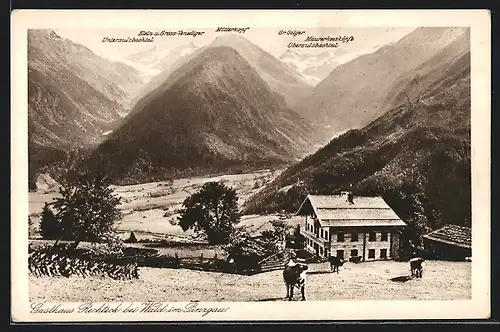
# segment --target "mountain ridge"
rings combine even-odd
[[[90,163],[106,164],[106,169],[112,169],[116,180],[121,181],[134,175],[159,177],[173,175],[189,175],[238,169],[253,169],[286,163],[304,153],[309,141],[311,129],[305,120],[291,110],[270,90],[269,86],[240,54],[230,47],[210,47],[173,72],[170,78],[140,101],[118,129],[113,132],[98,148]],[[169,151],[164,156],[160,151]]]
[[[383,46],[374,52],[360,56],[353,60],[338,66],[322,81],[316,86],[310,95],[297,104],[297,111],[314,122],[326,124],[326,133],[340,132],[350,129],[363,127],[394,106],[386,102],[391,88],[396,85],[403,75],[409,75],[417,68],[438,53],[454,40],[459,39],[468,34],[467,29],[457,28],[418,28],[395,43]]]
[[[160,73],[153,78],[142,90],[135,102],[137,104],[143,98],[160,86],[169,78],[175,70],[184,65],[192,59],[200,54],[207,48],[221,46],[228,46],[236,50],[247,61],[256,69],[259,74],[269,85],[273,91],[283,96],[289,107],[294,108],[294,105],[302,98],[309,94],[312,88],[301,75],[297,73],[258,46],[252,43],[243,37],[234,35],[227,35],[216,38],[211,44],[198,48],[193,52],[183,57],[179,57]]]
[[[28,32],[28,78],[28,93],[27,97],[28,109],[28,127],[29,183],[32,190],[39,169],[63,158],[68,151],[77,148],[85,148],[98,143],[103,132],[111,130],[126,110],[127,94],[128,89],[141,82],[137,72],[127,66],[109,61],[93,53],[89,48],[62,37],[52,30],[48,29],[35,30],[31,29]]]

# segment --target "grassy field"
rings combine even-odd
[[[172,301],[181,302],[194,301],[283,301],[286,293],[280,270],[249,276],[175,269],[140,268],[140,280],[122,281],[100,278],[59,277],[55,278],[44,277],[38,278],[30,277],[30,301]],[[377,300],[400,299],[434,300],[467,299],[471,298],[471,264],[466,262],[427,261],[423,279],[413,279],[403,283],[390,281],[391,278],[410,274],[408,263],[391,261],[380,261],[357,264],[347,263],[341,268],[340,273],[330,273],[328,263],[310,264],[307,279],[306,296],[309,301],[342,300]],[[299,300],[298,293],[293,300]]]
[[[273,171],[265,170],[260,172],[212,177],[206,177],[177,179],[172,182],[155,182],[124,186],[113,186],[115,193],[123,199],[120,208],[124,218],[116,223],[118,230],[122,232],[125,239],[132,230],[138,239],[149,238],[161,238],[168,237],[173,240],[184,242],[193,237],[193,232],[189,231],[185,232],[177,224],[177,210],[181,208],[184,199],[199,190],[204,183],[211,181],[222,181],[237,191],[240,205],[251,195],[260,189],[267,183],[276,177],[280,171]],[[34,229],[38,224],[41,211],[45,202],[50,202],[58,196],[58,192],[43,190],[29,193],[29,200],[30,216],[34,223]],[[278,216],[243,216],[240,226],[244,226],[254,232],[264,230],[262,226]]]

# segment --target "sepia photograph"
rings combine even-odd
[[[96,315],[137,314],[180,315],[186,319],[231,319],[231,312],[249,303],[255,308],[279,308],[286,315],[288,302],[302,303],[287,312],[301,311],[301,319],[307,319],[306,309],[348,301],[347,314],[336,316],[330,305],[330,319],[372,317],[373,313],[356,312],[356,302],[365,303],[382,312],[381,303],[418,302],[427,307],[426,301],[473,301],[474,283],[489,283],[489,251],[479,247],[489,234],[489,165],[489,121],[482,126],[478,137],[471,127],[489,119],[489,100],[474,108],[471,84],[488,88],[489,71],[474,75],[472,62],[488,53],[471,47],[472,25],[485,16],[471,13],[472,23],[462,24],[440,24],[370,24],[370,14],[365,24],[345,24],[324,20],[321,24],[296,21],[258,23],[257,15],[222,13],[233,20],[193,19],[143,27],[133,22],[106,26],[95,19],[94,26],[63,21],[50,23],[50,15],[39,24],[23,23],[23,39],[17,40],[27,59],[16,62],[23,91],[11,112],[18,116],[20,154],[23,150],[25,172],[20,175],[19,207],[13,236],[27,254],[17,256],[13,270],[22,271],[26,313],[66,320]],[[487,317],[489,309],[483,286],[480,294],[484,308],[477,317]],[[473,268],[484,275],[473,283]],[[143,12],[141,22],[154,19]]]

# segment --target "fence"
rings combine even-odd
[[[148,257],[144,257],[136,262],[141,266],[171,268],[180,268],[203,271],[208,271],[228,273],[234,273],[248,275],[275,270],[283,268],[290,257],[289,251],[283,251],[267,257],[259,261],[252,259],[248,261],[243,257],[241,261],[229,262],[227,260],[217,258],[217,254],[212,257],[204,257],[202,253],[199,257],[184,257],[160,255],[155,255]]]
[[[284,251],[274,254],[264,259],[259,262],[260,270],[260,272],[266,272],[279,269],[282,269],[290,258],[290,253],[288,250],[284,250]]]
[[[114,264],[103,261],[90,260],[84,258],[68,256],[61,252],[53,252],[35,251],[29,255],[28,262],[29,272],[37,277],[45,275],[50,277],[55,276],[61,276],[68,277],[75,275],[83,277],[94,276],[100,276],[109,277],[116,280],[124,280],[139,279],[137,263],[119,264]]]
[[[33,276],[63,276],[68,277],[74,275],[85,277],[90,276],[101,276],[108,277],[118,280],[127,280],[139,278],[138,267],[173,268],[180,268],[203,271],[208,271],[249,275],[283,268],[290,256],[290,252],[285,250],[272,255],[260,260],[251,257],[247,259],[243,258],[235,263],[223,259],[219,259],[216,254],[212,257],[204,257],[202,253],[197,257],[180,257],[176,254],[172,256],[158,254],[158,250],[150,249],[127,248],[124,252],[125,256],[103,256],[84,250],[51,249],[32,250],[28,260],[29,270]]]

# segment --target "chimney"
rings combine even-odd
[[[354,204],[354,195],[352,191],[349,191],[347,195],[347,199],[349,203]]]
[[[354,204],[354,195],[352,190],[341,191],[341,196],[346,198],[346,201],[352,204]]]

